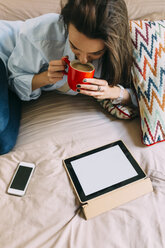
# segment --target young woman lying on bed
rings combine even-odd
[[[2,36],[0,49],[1,65],[1,70],[4,70],[4,64],[8,61],[7,68],[9,73],[8,78],[8,82],[10,87],[18,96],[21,100],[28,101],[39,97],[42,91],[56,90],[61,92],[62,86],[67,83],[67,79],[63,72],[66,64],[61,58],[68,55],[70,60],[77,58],[84,64],[90,61],[95,67],[96,71],[93,79],[87,79],[91,84],[83,85],[83,90],[79,84],[76,92],[69,89],[62,93],[74,95],[79,93],[94,97],[97,99],[111,99],[113,104],[136,104],[135,97],[130,85],[131,81],[132,51],[131,41],[129,33],[129,27],[127,9],[124,0],[69,0],[62,10],[61,15],[52,13],[28,20],[24,22],[20,21],[13,22],[5,21],[1,21]],[[7,90],[2,88],[5,83],[5,89],[7,84],[5,74],[1,74],[0,91],[5,96],[5,100],[1,96],[1,106],[6,106],[6,110],[0,112],[2,121],[6,118],[6,123],[1,127],[0,140],[0,153],[3,154],[7,152],[14,146],[18,132],[20,116],[20,105],[19,101],[14,94],[9,91],[9,104],[6,99],[8,95]],[[10,104],[10,99],[14,96],[16,103]],[[7,132],[8,139],[4,138],[3,132]],[[11,130],[15,134],[11,135]]]

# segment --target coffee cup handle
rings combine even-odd
[[[66,57],[62,57],[62,60],[66,62],[69,67],[70,63],[70,62],[68,58]],[[67,73],[65,70],[63,71],[64,75],[68,75],[68,71]]]

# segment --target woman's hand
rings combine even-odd
[[[120,93],[120,88],[115,86],[114,87],[110,87],[107,82],[108,81],[94,78],[87,79],[89,78],[82,80],[86,83],[91,83],[89,84],[81,84],[77,85],[77,90],[82,94],[88,95],[98,99],[114,99],[118,97]]]
[[[62,80],[63,76],[64,76],[64,72],[66,64],[66,62],[61,59],[62,60],[56,60],[50,61],[49,66],[47,71],[42,72],[38,74],[35,74],[32,80],[32,90],[34,90],[50,84],[54,84],[58,81]]]
[[[62,60],[56,60],[50,61],[48,69],[48,77],[50,84],[54,84],[58,81],[62,80],[63,76],[64,76],[64,72],[66,64],[66,62],[65,61],[61,59]]]
[[[117,86],[112,86],[114,87],[109,86],[107,81],[105,80],[93,78],[89,78],[82,80],[86,83],[91,83],[89,84],[78,84],[77,87],[77,92],[81,93],[82,94],[94,97],[94,98],[102,100],[103,99],[109,99],[113,100],[118,98],[120,95],[120,93],[121,89]],[[131,101],[130,96],[127,90],[124,90],[123,100],[122,103],[127,104]]]

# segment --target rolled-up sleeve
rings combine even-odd
[[[37,99],[41,94],[41,89],[38,89],[34,91],[32,91],[32,81],[34,74],[38,73],[42,65],[41,64],[43,63],[42,58],[39,53],[37,49],[24,33],[25,32],[20,32],[19,36],[18,36],[16,45],[8,61],[9,79],[9,85],[16,93],[19,97],[21,99],[25,101],[28,101],[33,99]]]

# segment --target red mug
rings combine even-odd
[[[70,62],[67,57],[63,57],[62,60],[63,60],[67,63],[68,67],[68,72],[64,71],[64,74],[68,76],[68,84],[70,88],[74,91],[78,90],[77,89],[76,85],[79,84],[89,84],[89,83],[82,82],[84,78],[93,78],[95,70],[94,66],[90,63],[85,64],[81,64],[79,60],[74,60]]]

